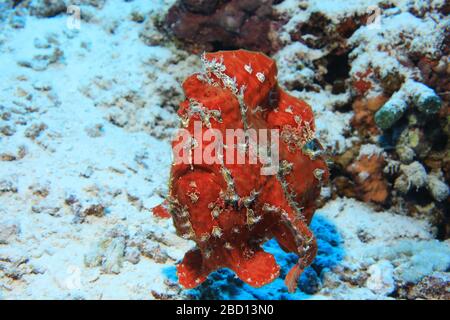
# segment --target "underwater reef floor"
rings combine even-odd
[[[171,159],[170,137],[178,127],[176,110],[183,97],[180,83],[202,65],[198,55],[170,36],[170,31],[160,25],[176,0],[135,1],[101,0],[81,1],[82,18],[79,30],[68,28],[65,1],[56,1],[56,6],[49,6],[43,1],[4,1],[0,8],[0,299],[449,299],[450,241],[448,237],[448,134],[448,95],[442,95],[448,88],[448,51],[436,53],[449,22],[439,1],[427,6],[407,1],[394,1],[383,10],[380,29],[370,29],[357,19],[348,22],[346,14],[359,16],[369,5],[363,1],[349,1],[346,6],[327,5],[328,1],[311,1],[305,9],[291,0],[275,1],[272,7],[283,26],[277,30],[279,41],[269,51],[279,67],[279,83],[290,93],[308,102],[314,109],[318,137],[334,160],[331,170],[331,185],[325,189],[311,226],[318,240],[318,254],[314,262],[303,274],[296,292],[289,295],[281,277],[263,288],[253,288],[243,283],[227,269],[215,271],[200,287],[184,291],[177,282],[174,266],[195,243],[177,237],[171,220],[155,217],[150,210],[166,197]],[[438,94],[442,108],[433,111],[435,104],[420,104],[401,113],[385,130],[377,127],[375,114],[393,96],[417,82],[424,83],[433,91],[424,90],[433,102]],[[272,239],[264,247],[277,258],[283,278],[295,261],[295,256],[284,253]],[[438,58],[434,61],[417,56],[417,52]],[[407,45],[401,47],[399,39],[406,39]]]

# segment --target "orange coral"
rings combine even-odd
[[[351,121],[352,126],[357,129],[364,134],[367,133],[372,134],[376,134],[380,132],[375,122],[374,117],[376,111],[383,106],[383,104],[389,99],[382,94],[377,96],[369,98],[360,98],[355,100],[352,107],[353,107],[354,115]]]
[[[382,204],[386,201],[389,193],[388,185],[387,182],[383,176],[383,169],[385,165],[385,160],[383,156],[374,154],[375,155],[363,155],[357,158],[355,162],[347,167],[347,169],[352,175],[357,185],[356,190],[360,198],[365,202],[373,202]]]
[[[287,275],[286,281],[289,291],[295,291],[299,275],[314,259],[317,249],[315,239],[308,227],[315,209],[315,200],[319,196],[321,184],[328,180],[328,170],[321,156],[321,146],[313,137],[315,128],[312,110],[305,102],[289,95],[277,86],[277,68],[275,62],[263,54],[242,50],[204,54],[204,72],[190,76],[182,85],[187,98],[180,106],[179,113],[184,129],[195,134],[195,122],[201,121],[203,131],[213,128],[225,135],[227,129],[275,129],[280,132],[279,150],[280,166],[275,175],[260,175],[263,162],[239,164],[225,162],[219,152],[212,152],[213,164],[196,161],[194,155],[198,152],[204,153],[212,142],[199,135],[189,147],[189,163],[175,163],[172,167],[168,200],[170,213],[178,234],[197,243],[197,247],[187,253],[177,268],[180,284],[187,288],[192,288],[203,282],[209,273],[221,267],[231,268],[242,281],[256,287],[262,286],[274,280],[279,274],[279,268],[273,256],[260,247],[266,240],[275,237],[285,251],[296,253],[299,257],[298,262]],[[248,156],[252,149],[235,143],[226,146],[235,158],[243,152]],[[180,136],[174,143],[174,152],[181,140]]]
[[[373,72],[370,68],[364,72],[356,72],[354,77],[353,84],[354,89],[357,91],[357,94],[363,96],[366,92],[372,88],[372,84],[370,80],[368,79],[369,77]]]

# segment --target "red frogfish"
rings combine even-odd
[[[261,244],[274,237],[283,250],[298,255],[298,260],[288,273],[285,282],[290,293],[296,290],[298,279],[304,269],[312,263],[317,251],[317,244],[314,236],[308,227],[314,213],[322,184],[327,182],[329,174],[320,143],[314,138],[315,128],[313,112],[307,103],[290,95],[281,89],[277,81],[277,67],[275,61],[261,53],[241,50],[206,53],[202,56],[203,70],[187,78],[183,84],[186,100],[181,103],[178,112],[181,122],[179,132],[173,141],[174,162],[171,168],[168,197],[163,204],[155,208],[154,212],[160,216],[171,216],[178,235],[196,242],[196,247],[186,253],[183,259],[177,266],[178,281],[184,288],[193,288],[204,282],[210,273],[222,267],[229,268],[244,282],[255,287],[260,287],[271,282],[279,276],[280,268],[272,254],[264,251]]]

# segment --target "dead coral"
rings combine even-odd
[[[356,183],[358,192],[357,193],[357,197],[366,202],[373,202],[381,204],[385,203],[389,194],[389,187],[386,180],[383,175],[383,169],[385,165],[385,159],[383,155],[375,155],[363,155],[357,158],[356,162],[353,163],[346,169],[352,174],[353,178]]]
[[[431,275],[423,278],[418,284],[412,285],[406,285],[399,290],[399,297],[409,299],[446,300],[450,300],[450,293],[449,289],[450,277],[449,273],[445,272],[436,272]]]

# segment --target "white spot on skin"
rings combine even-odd
[[[264,83],[265,79],[265,77],[263,73],[259,72],[256,74],[257,79],[262,83]]]
[[[250,74],[252,74],[253,71],[251,65],[247,65],[247,63],[244,67],[245,70]]]
[[[196,188],[197,186],[195,181],[191,181],[189,184],[190,187]]]
[[[212,235],[215,237],[219,238],[221,237],[223,233],[220,227],[216,226],[214,226],[212,231]]]
[[[233,246],[228,242],[226,242],[224,246],[226,249],[231,250],[233,249]]]
[[[285,110],[286,114],[287,113],[293,114],[293,111],[292,106],[288,106]]]

